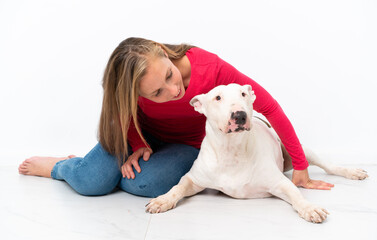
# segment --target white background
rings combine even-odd
[[[102,101],[102,75],[110,54],[121,41],[132,36],[142,37],[165,43],[190,43],[215,53],[266,88],[279,103],[293,124],[301,142],[324,156],[330,156],[334,161],[353,163],[375,162],[377,158],[377,115],[376,111],[377,69],[377,1],[328,1],[282,1],[278,0],[264,1],[134,1],[81,1],[75,0],[53,1],[35,1],[0,0],[0,135],[0,164],[13,164],[16,155],[20,162],[25,158],[35,155],[65,156],[69,154],[84,155],[97,143],[97,130]]]

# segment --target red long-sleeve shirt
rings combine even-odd
[[[231,65],[221,59],[216,55],[199,48],[194,47],[185,52],[191,64],[191,76],[189,85],[184,96],[179,100],[162,103],[156,103],[145,98],[139,96],[139,114],[138,118],[142,128],[164,142],[182,143],[199,148],[205,135],[205,125],[206,117],[195,111],[193,107],[189,104],[190,100],[196,95],[206,93],[218,85],[226,85],[232,83],[237,83],[241,85],[250,84],[257,98],[253,104],[254,110],[264,115],[277,133],[292,159],[293,168],[297,170],[302,170],[308,168],[308,163],[305,157],[303,150],[294,130],[289,120],[278,103],[268,92],[252,79],[241,73]],[[134,152],[141,147],[145,146],[135,129],[132,121],[128,133],[128,141]]]

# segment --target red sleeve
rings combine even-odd
[[[275,130],[292,159],[293,168],[297,170],[305,170],[309,165],[307,161],[302,147],[291,123],[276,100],[261,86],[253,80],[240,72],[232,66],[219,58],[216,85],[226,85],[232,83],[237,83],[241,85],[250,84],[256,96],[256,99],[253,105],[254,109],[265,116]]]
[[[150,147],[146,145],[145,145],[142,140],[137,131],[133,120],[131,119],[128,131],[127,140],[128,138],[128,143],[131,147],[133,152],[137,151],[139,148],[144,147]]]

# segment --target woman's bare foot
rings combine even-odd
[[[68,159],[76,157],[75,155],[70,155],[67,157],[43,157],[35,156],[27,159],[21,164],[20,165],[18,169],[20,174],[36,176],[49,177],[51,177],[51,172],[53,168],[56,163],[62,160]]]

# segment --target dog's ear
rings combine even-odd
[[[248,92],[251,98],[252,102],[254,102],[256,98],[256,97],[253,90],[252,89],[251,85],[245,85],[243,86],[244,90]]]
[[[200,94],[202,95],[198,95],[192,98],[190,102],[190,105],[193,106],[196,111],[202,114],[203,114],[203,107],[202,102],[204,95],[205,94]]]

